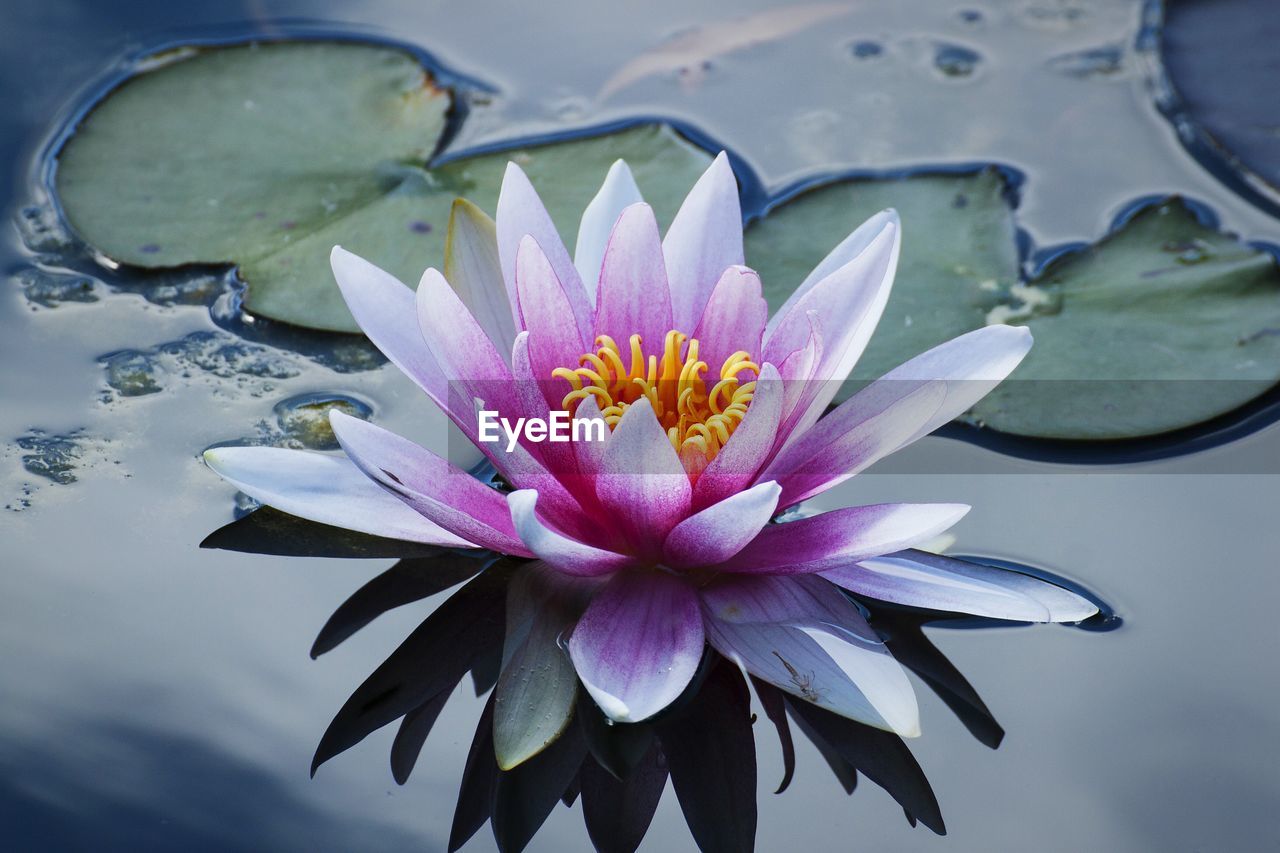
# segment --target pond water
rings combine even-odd
[[[44,156],[61,127],[140,54],[177,42],[340,32],[412,43],[495,92],[475,100],[453,150],[640,115],[682,119],[734,148],[772,192],[833,172],[887,173],[948,164],[1001,163],[1024,175],[1017,215],[1033,265],[1061,246],[1096,240],[1135,199],[1178,192],[1204,204],[1244,239],[1280,244],[1280,222],[1219,180],[1161,112],[1152,7],[1130,0],[1021,0],[1004,3],[873,2],[774,40],[780,16],[728,54],[707,49],[726,36],[688,37],[689,30],[771,9],[769,2],[654,2],[624,10],[600,3],[392,2],[97,3],[51,0],[18,4],[0,37],[0,192],[9,222],[0,239],[0,537],[0,826],[17,849],[444,849],[465,756],[482,703],[465,684],[448,703],[408,784],[397,787],[388,770],[389,729],[307,775],[316,741],[348,695],[443,597],[392,611],[316,662],[307,656],[317,631],[345,597],[393,561],[306,559],[199,550],[198,542],[237,513],[234,491],[202,466],[199,452],[220,441],[308,441],[296,407],[277,407],[300,394],[344,395],[386,427],[441,446],[442,420],[409,382],[360,343],[257,326],[237,318],[228,275],[215,269],[140,282],[98,264],[61,233],[44,185]],[[783,765],[772,733],[760,732],[760,850],[1261,850],[1280,842],[1276,629],[1280,428],[1272,426],[1212,449],[1141,464],[1090,466],[1015,458],[961,441],[930,437],[824,497],[827,505],[914,499],[972,503],[953,550],[1041,565],[1099,594],[1124,621],[1105,633],[1051,626],[929,633],[977,689],[1008,734],[996,752],[977,743],[937,699],[921,689],[924,736],[910,744],[942,803],[948,836],[909,827],[892,799],[870,784],[846,798],[811,745],[800,739],[797,779],[785,795],[771,795]],[[578,808],[558,808],[528,849],[545,851],[589,849]],[[692,850],[690,834],[669,788],[641,850]],[[628,63],[675,36],[656,73],[633,76]],[[484,831],[466,849],[493,849]]]

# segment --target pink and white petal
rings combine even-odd
[[[549,527],[539,516],[537,510],[539,495],[535,490],[528,489],[514,491],[506,496],[511,519],[520,538],[533,554],[558,570],[567,574],[588,577],[608,574],[639,564],[633,557],[586,544]]]
[[[491,550],[518,556],[533,556],[517,536],[502,495],[437,455],[396,434],[360,419],[332,410],[329,423],[345,453],[367,477],[429,519],[454,534]]]
[[[900,226],[898,214],[894,209],[886,209],[872,216],[862,223],[828,254],[807,276],[775,314],[768,326],[770,334],[775,329],[778,323],[816,284],[835,272],[860,255],[882,231],[888,223]]]
[[[726,267],[743,264],[742,217],[737,183],[726,154],[722,151],[695,184],[675,216],[663,242],[675,328],[692,329],[699,319],[715,285]]]
[[[519,408],[515,414],[527,418],[532,417],[547,418],[551,410],[551,402],[559,393],[561,389],[556,386],[564,386],[564,392],[568,392],[568,384],[562,380],[547,378],[543,381],[537,376],[531,363],[529,352],[529,343],[530,333],[526,330],[518,333],[513,344],[511,358],[511,369],[514,385],[514,392]]]
[[[1096,614],[1099,608],[1087,599],[1062,587],[1019,572],[988,566],[911,549],[853,563],[822,573],[823,577],[844,588],[867,597],[917,607],[970,614],[990,618],[1032,622],[1077,622]]]
[[[517,298],[521,320],[521,327],[529,332],[531,365],[536,375],[550,379],[554,370],[559,367],[575,368],[581,354],[592,350],[591,320],[581,326],[573,313],[567,290],[538,242],[532,237],[525,237],[519,245],[516,267]]]
[[[725,270],[714,287],[693,335],[701,343],[699,357],[709,365],[713,373],[735,352],[745,351],[754,359],[760,354],[763,331],[768,317],[768,306],[762,294],[762,285],[757,273],[746,266],[732,266]]]
[[[902,365],[865,387],[803,433],[795,433],[762,475],[779,481],[784,486],[783,507],[791,506],[845,480],[889,454],[906,446],[966,411],[1016,368],[1031,347],[1031,333],[1024,328],[994,325],[970,332],[936,347]]]
[[[703,591],[704,626],[708,642],[718,651],[746,671],[806,701],[846,717],[909,738],[920,734],[918,704],[905,672],[855,608],[831,584],[797,592],[795,582],[811,578],[739,577],[723,579]],[[740,617],[750,611],[756,618],[749,621]],[[840,613],[839,621],[833,619],[832,612]]]
[[[669,534],[664,544],[664,564],[677,568],[687,568],[712,565],[728,560],[754,539],[774,514],[781,489],[775,483],[765,482],[731,496],[684,519]]]
[[[814,378],[823,354],[821,322],[815,311],[808,311],[805,316],[811,327],[803,347],[792,352],[778,366],[785,390],[782,408],[782,414],[773,450],[774,455],[798,434],[795,430],[796,425],[818,392],[819,382]]]
[[[743,419],[724,446],[701,473],[694,485],[691,506],[694,511],[700,511],[740,491],[756,480],[756,474],[767,460],[776,440],[786,388],[775,367],[766,363],[761,369],[754,394]]]
[[[496,226],[499,256],[517,330],[525,328],[521,323],[517,297],[516,270],[520,246],[525,237],[532,237],[545,253],[558,280],[562,283],[574,318],[580,328],[589,329],[591,320],[590,304],[585,288],[552,220],[525,173],[514,163],[508,163],[497,205]]]
[[[671,303],[662,245],[655,216],[648,204],[638,203],[623,210],[612,231],[601,266],[593,337],[608,335],[627,353],[630,336],[638,333],[651,351],[660,346],[667,332],[673,328]]]
[[[936,413],[905,442],[904,446],[949,422],[971,408],[1014,370],[1030,351],[1033,341],[1029,328],[1004,325],[991,325],[967,333],[935,347],[895,368],[876,382],[893,384],[937,380],[945,382],[946,396]]]
[[[870,641],[879,641],[880,637],[865,621],[857,605],[817,574],[780,577],[762,575],[722,575],[700,589],[704,610],[720,621],[745,624],[774,623],[802,626],[834,625]]]
[[[475,441],[477,424],[470,418],[473,398],[483,400],[490,409],[511,412],[516,408],[508,363],[440,272],[429,268],[422,276],[417,293],[416,315],[422,336],[449,383],[447,412],[469,438]]]
[[[656,571],[623,571],[614,576],[592,601],[575,628],[569,642],[569,653],[579,676],[594,701],[610,719],[620,722],[641,722],[665,708],[679,696],[694,676],[704,651],[703,619],[695,590],[681,578]]]
[[[578,441],[574,443],[580,460],[580,470],[585,473],[596,474],[603,459],[604,451],[612,434],[594,396],[589,396],[580,402],[574,414],[575,419],[595,425],[586,434],[592,436],[592,440]]]
[[[589,440],[591,434],[582,440],[574,437],[572,418],[568,423],[571,440],[531,442],[522,436],[521,443],[555,481],[555,485],[540,480],[540,486],[526,486],[539,490],[544,499],[544,511],[571,533],[586,533],[596,525],[585,516],[599,516],[595,487],[596,457],[603,452],[603,443]],[[548,419],[553,411],[569,419],[557,401],[548,403],[565,390],[552,387],[566,384],[559,380],[536,380],[529,360],[528,340],[529,332],[520,332],[513,350],[512,367],[515,383],[515,392],[522,405],[520,417]],[[576,417],[598,418],[604,435],[608,437],[608,429],[593,398],[588,398],[592,407],[586,407],[586,401],[579,405]],[[559,495],[561,488],[574,499],[568,506],[563,500],[548,501],[548,495]]]
[[[542,511],[559,526],[576,531],[588,522],[583,515],[583,508],[569,491],[543,463],[532,455],[524,444],[517,442],[509,451],[500,429],[497,441],[491,442],[473,439],[503,476],[516,489],[536,489],[542,497]],[[473,420],[478,424],[481,408],[478,404],[473,407]]]
[[[443,409],[447,411],[447,379],[425,341],[416,317],[414,291],[390,274],[338,245],[331,250],[331,267],[346,304],[360,328],[387,358],[416,383]]]
[[[204,458],[209,467],[222,478],[259,502],[298,517],[366,534],[449,547],[477,547],[473,543],[442,528],[387,492],[363,473],[349,459],[312,452],[264,447],[224,447],[206,450]]]
[[[662,543],[673,527],[687,515],[690,504],[691,488],[687,474],[647,399],[643,397],[626,410],[614,429],[602,456],[599,473],[596,478],[596,492],[605,511],[615,519],[621,533],[639,554],[660,558]]]
[[[900,229],[891,220],[858,256],[816,284],[779,320],[772,332],[766,332],[762,358],[776,363],[804,345],[810,333],[809,311],[817,312],[824,335],[822,358],[814,374],[813,394],[798,414],[793,427],[796,432],[803,431],[821,416],[862,353],[882,314],[892,286],[900,250]]]
[[[780,506],[787,508],[835,486],[861,472],[907,443],[935,415],[946,396],[944,382],[902,382],[876,383],[863,389],[784,448],[766,468],[761,477],[778,481],[784,487]]]
[[[781,575],[823,572],[850,563],[917,545],[948,529],[968,512],[969,506],[958,504],[903,504],[899,503],[848,507],[789,522],[766,526],[757,537],[732,559],[715,567],[724,572]]]
[[[597,301],[598,285],[606,247],[615,224],[624,209],[633,204],[642,202],[643,198],[630,169],[624,161],[620,159],[613,163],[600,189],[584,210],[580,224],[575,249],[574,264],[580,275],[589,299],[593,304]]]
[[[497,248],[495,222],[475,205],[460,198],[455,200],[451,209],[445,251],[444,276],[501,354],[505,354],[515,336],[512,308],[505,288]]]

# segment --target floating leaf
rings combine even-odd
[[[445,131],[451,98],[409,53],[381,46],[330,42],[280,42],[185,51],[120,85],[85,118],[60,153],[55,185],[68,220],[81,237],[113,260],[149,269],[196,263],[235,263],[247,284],[246,309],[261,316],[318,329],[357,332],[328,268],[329,248],[339,243],[414,285],[427,266],[442,267],[445,230],[455,196],[465,195],[492,210],[507,160],[517,160],[531,175],[563,233],[573,233],[579,215],[615,158],[626,158],[660,217],[668,221],[710,157],[665,126],[646,125],[599,137],[488,154],[426,168]]]
[[[1240,407],[1280,381],[1280,272],[1271,256],[1205,226],[1182,201],[1175,199],[1141,210],[1119,230],[1087,250],[1061,258],[1026,289],[1030,316],[1025,321],[1037,340],[1028,357],[1012,376],[974,409],[973,418],[1006,433],[1066,439],[1113,439],[1156,434],[1202,422]]]
[[[1163,4],[1164,23],[1160,46],[1164,68],[1187,114],[1209,135],[1211,143],[1222,148],[1232,168],[1248,167],[1274,187],[1280,187],[1280,133],[1276,133],[1278,117],[1275,98],[1258,96],[1273,85],[1278,66],[1274,42],[1274,30],[1259,30],[1262,17],[1274,26],[1274,10],[1265,1],[1249,0],[1242,2],[1195,3],[1177,2]],[[1185,118],[1178,116],[1179,134],[1185,141],[1190,133]],[[1249,180],[1239,182],[1247,188]]]
[[[72,227],[86,240],[115,261],[150,268],[196,263],[239,263],[248,282],[264,276],[306,290],[311,306],[286,305],[268,286],[250,291],[249,305],[265,315],[292,321],[299,312],[312,314],[311,325],[326,329],[351,327],[335,288],[315,284],[329,281],[327,249],[311,260],[305,247],[320,234],[355,230],[351,248],[379,249],[383,261],[400,270],[430,241],[413,230],[408,198],[422,192],[420,175],[405,165],[426,162],[444,132],[451,96],[435,85],[416,59],[400,50],[347,43],[316,42],[249,45],[193,51],[128,80],[87,116],[60,154],[55,186]],[[376,244],[363,243],[372,212],[404,218]]]
[[[902,253],[893,292],[881,321],[853,375],[860,385],[935,345],[984,325],[988,313],[1002,302],[1002,297],[1018,279],[1019,267],[1014,224],[1005,182],[995,169],[964,175],[924,175],[898,180],[857,180],[831,184],[803,193],[752,225],[746,233],[746,262],[760,272],[771,310],[776,311],[825,255],[868,217],[885,208],[897,208],[903,224]],[[840,397],[844,399],[855,385],[850,383]]]
[[[968,419],[1007,433],[1043,438],[1116,439],[1153,435],[1203,422],[1247,404],[1280,380],[1280,276],[1271,257],[1205,225],[1178,199],[1140,211],[1117,232],[1085,251],[1063,257],[1030,283],[1019,284],[1014,220],[1000,173],[990,170],[968,175],[938,175],[838,183],[807,192],[770,213],[747,231],[747,260],[760,271],[774,310],[827,252],[867,216],[884,207],[897,207],[903,222],[903,254],[887,311],[840,397],[938,343],[990,323],[1026,324],[1037,340],[1028,358],[1012,377],[979,403]]]

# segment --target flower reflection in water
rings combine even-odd
[[[458,586],[350,696],[319,741],[311,771],[388,724],[399,723],[389,756],[394,780],[404,785],[441,710],[459,683],[470,676],[478,696],[488,694],[461,777],[448,849],[457,850],[488,822],[501,851],[521,851],[559,803],[580,804],[590,840],[600,851],[633,851],[644,838],[669,778],[695,842],[704,850],[752,850],[755,840],[757,777],[751,691],[779,740],[785,770],[777,794],[789,787],[795,768],[794,731],[799,730],[819,751],[846,792],[853,793],[860,775],[886,790],[902,807],[909,822],[945,833],[940,806],[924,772],[900,736],[835,714],[808,701],[803,685],[813,674],[791,666],[799,690],[788,692],[746,673],[708,646],[694,679],[673,704],[640,724],[611,722],[576,681],[563,634],[542,638],[551,611],[569,626],[585,606],[591,591],[565,591],[539,563],[483,552],[450,550],[378,538],[313,523],[265,507],[209,535],[202,547],[283,555],[339,557],[401,557],[396,564],[357,590],[329,617],[310,650],[313,658],[330,651],[385,612]],[[851,598],[895,658],[937,694],[978,741],[994,750],[1005,733],[974,688],[922,631],[924,625],[946,621],[955,626],[982,627],[1014,624]],[[535,740],[536,753],[508,769],[500,767],[494,738],[513,731]],[[548,683],[571,678],[570,705],[550,729],[543,708]],[[559,645],[561,658],[522,654],[525,646],[545,640]],[[1081,627],[1110,628],[1119,621],[1104,609]],[[495,719],[506,715],[509,725],[495,727]]]

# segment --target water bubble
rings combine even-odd
[[[72,240],[52,206],[44,205],[29,205],[21,209],[15,221],[23,243],[31,251],[41,253],[63,252],[71,248]]]
[[[15,280],[22,289],[28,301],[46,308],[52,308],[62,303],[68,302],[89,303],[98,301],[95,280],[86,276],[54,273],[37,268],[23,269],[15,276]]]
[[[1187,241],[1168,241],[1161,246],[1162,250],[1169,253],[1175,254],[1175,262],[1184,265],[1195,265],[1211,259],[1213,255],[1211,246],[1203,240],[1194,239]]]
[[[1124,51],[1121,45],[1110,45],[1059,55],[1048,60],[1047,67],[1056,72],[1067,76],[1084,79],[1102,76],[1112,76],[1123,70]]]
[[[934,56],[934,67],[945,76],[953,78],[969,77],[974,73],[982,59],[979,53],[969,48],[954,44],[944,44],[937,45]]]
[[[372,406],[360,400],[340,394],[312,393],[294,396],[278,402],[273,409],[286,445],[313,450],[333,450],[339,448],[339,444],[330,425],[329,412],[335,409],[347,415],[366,420],[372,415]]]
[[[127,350],[106,357],[103,361],[107,384],[122,396],[127,397],[143,396],[161,391],[162,387],[157,378],[160,369],[153,357],[144,352],[133,350]]]
[[[850,52],[856,59],[870,59],[880,57],[884,52],[883,46],[877,42],[864,40],[855,42],[850,45]]]

